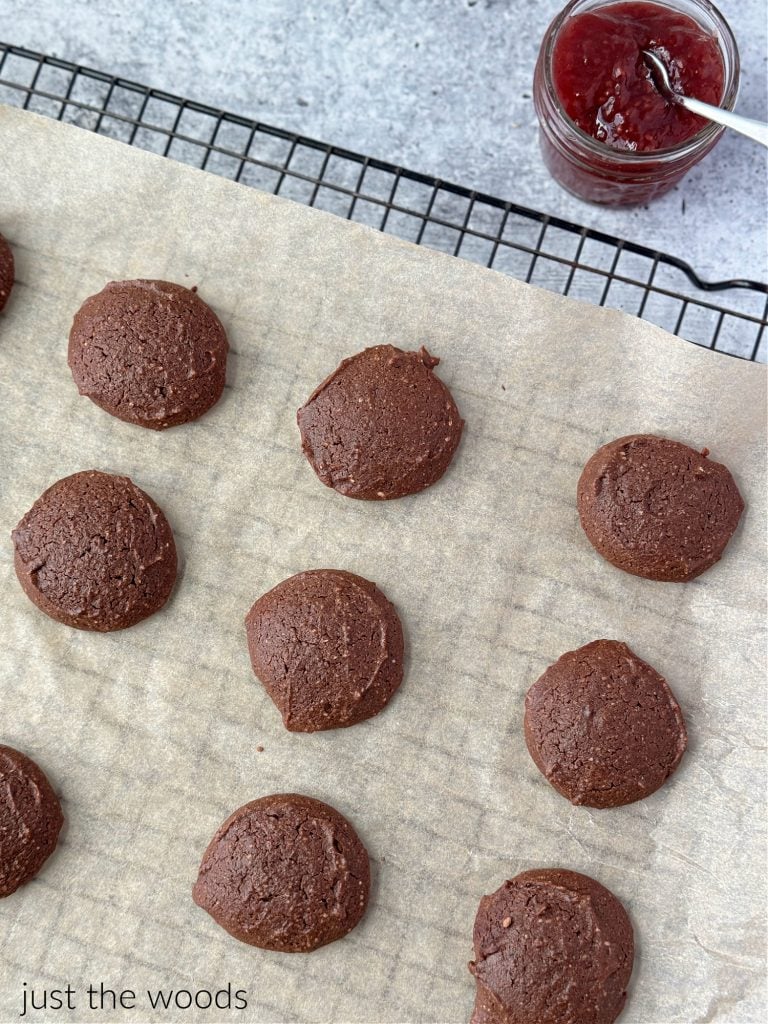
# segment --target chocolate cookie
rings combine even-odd
[[[708,460],[706,448],[700,453],[682,443],[651,435],[631,435],[602,446],[587,462],[577,486],[577,502],[581,524],[590,542],[607,561],[629,573],[652,580],[684,582],[695,578],[719,560],[738,523],[745,504],[727,467]]]
[[[15,547],[15,569],[21,585],[34,604],[53,619],[76,628],[97,631],[111,631],[131,626],[159,610],[170,596],[176,577],[177,559],[173,535],[166,518],[154,501],[127,478],[88,470],[60,480],[45,491],[11,534]]]
[[[474,925],[475,961],[468,966],[479,984],[473,1024],[613,1024],[624,1006],[634,958],[633,929],[623,906],[606,888],[587,876],[563,869],[541,869],[523,872],[481,900]]]
[[[439,361],[422,348],[417,352],[405,352],[388,344],[369,348],[346,360],[318,387],[297,414],[303,451],[322,482],[348,497],[370,500],[392,499],[417,492],[438,481],[448,467],[461,437],[463,423],[448,388],[431,372]]]
[[[8,746],[0,745],[0,897],[8,896],[36,876],[55,848],[64,819],[59,802],[45,775],[36,763],[22,753]]]
[[[12,250],[4,237],[0,233],[0,312],[4,307],[9,297],[14,281],[14,260]]]
[[[574,804],[599,808],[616,807],[642,799],[657,790],[676,769],[687,746],[687,734],[681,710],[665,679],[632,652],[626,644],[611,640],[598,640],[561,656],[533,685],[526,695],[524,725],[526,743],[534,762],[553,787]]]
[[[158,430],[195,420],[213,406],[221,396],[225,382],[228,343],[222,323],[194,291],[173,283],[151,280],[109,282],[102,291],[86,300],[75,316],[69,336],[68,362],[80,395],[85,395],[112,415],[128,422]]]
[[[333,808],[318,800],[293,794],[272,795],[251,802],[238,809],[220,826],[203,857],[192,897],[221,927],[243,942],[266,949],[287,952],[308,952],[343,937],[357,925],[366,910],[370,886],[369,856],[351,824]]]
[[[402,627],[394,607],[373,583],[346,571],[323,569],[304,572],[287,579],[256,601],[246,617],[246,631],[252,668],[281,713],[287,730],[309,732],[349,726],[380,713],[402,681],[404,645]]]

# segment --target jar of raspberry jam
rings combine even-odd
[[[544,160],[552,176],[567,190],[586,201],[608,205],[643,204],[671,189],[717,142],[725,129],[700,118],[665,100],[656,88],[642,58],[641,50],[650,49],[666,63],[673,83],[685,94],[730,109],[735,105],[739,81],[739,56],[734,36],[720,12],[706,0],[571,0],[548,28],[541,47],[535,73],[533,98],[540,125],[540,143]]]

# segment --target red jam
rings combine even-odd
[[[647,152],[673,147],[697,134],[708,122],[665,100],[654,84],[640,51],[651,50],[665,63],[675,90],[717,106],[722,99],[725,73],[722,55],[717,39],[686,14],[645,0],[611,4],[567,18],[558,35],[552,53],[553,85],[568,116],[586,133],[616,150]]]
[[[650,49],[665,63],[676,86],[692,96],[732,109],[739,89],[739,52],[731,28],[709,0],[570,0],[547,28],[539,53],[534,77],[533,100],[540,126],[539,139],[545,165],[558,183],[579,198],[604,205],[643,204],[669,191],[717,144],[725,129],[697,118],[662,97],[646,69],[641,50]]]

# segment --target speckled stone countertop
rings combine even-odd
[[[531,99],[531,79],[540,39],[562,0],[133,0],[130,4],[111,0],[0,0],[0,33],[7,42],[47,52],[471,187],[685,257],[704,277],[768,277],[768,165],[765,149],[732,133],[671,193],[647,207],[608,211],[582,203],[561,190],[549,177],[539,156],[536,121]],[[734,30],[741,52],[742,82],[738,111],[768,121],[766,16],[764,0],[721,0],[719,6]]]

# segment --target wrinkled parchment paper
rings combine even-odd
[[[0,323],[1,739],[38,759],[61,794],[68,825],[59,848],[36,881],[0,903],[0,1020],[18,1020],[23,981],[39,990],[73,985],[77,1009],[28,1014],[34,1020],[467,1021],[474,996],[467,963],[477,900],[523,868],[560,865],[586,872],[614,890],[630,911],[639,944],[625,1024],[761,1021],[764,1004],[765,824],[765,369],[701,350],[639,320],[564,299],[496,274],[34,115],[0,110],[0,228],[15,247],[18,283]],[[239,945],[193,904],[190,894],[201,854],[223,817],[250,798],[292,790],[326,799],[351,819],[371,853],[374,881],[368,916],[348,938],[309,955],[280,955]],[[691,746],[671,784],[641,803],[608,812],[574,808],[547,785],[526,753],[521,723],[524,691],[559,654],[601,636],[623,640],[667,677],[687,716]],[[81,633],[50,621],[27,600],[14,578],[9,531],[43,490],[64,475],[89,467],[128,474],[166,510],[179,546],[183,571],[167,609],[133,629],[109,635]],[[255,598],[294,572],[323,566],[345,568],[376,581],[400,610],[409,652],[403,687],[381,716],[350,729],[314,735],[290,735],[250,670],[242,619]],[[412,498],[375,504],[346,499],[321,485],[300,452],[295,410],[342,357],[380,341],[432,350],[466,420],[465,436],[450,470],[438,485]],[[113,278],[157,277],[197,286],[230,332],[228,388],[219,406],[195,424],[156,433],[117,421],[77,394],[66,364],[68,326],[81,301]],[[747,514],[720,564],[689,585],[659,584],[624,575],[598,558],[578,527],[574,493],[581,466],[599,444],[624,434],[647,430],[705,447],[731,468],[747,502]],[[247,1010],[151,1012],[146,990],[221,988],[246,990]],[[101,1014],[85,1007],[87,984],[136,992],[136,1009]]]

